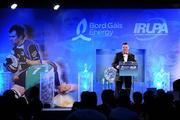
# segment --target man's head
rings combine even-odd
[[[14,43],[12,44],[19,45],[21,42],[22,44],[22,40],[23,41],[25,36],[24,32],[24,28],[22,26],[18,25],[13,25],[9,30],[9,39]]]
[[[122,49],[123,53],[128,53],[129,51],[129,46],[127,42],[126,42],[122,44]]]

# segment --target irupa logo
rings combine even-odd
[[[167,34],[168,33],[167,24],[165,23],[137,23],[135,24],[134,33],[137,34]]]
[[[159,36],[163,35],[167,35],[168,33],[168,27],[166,22],[165,21],[164,19],[162,23],[162,21],[158,22],[149,22],[136,23],[134,29],[134,34],[138,40],[150,40],[154,39]],[[152,20],[154,21],[154,19]]]
[[[85,33],[87,28],[87,21],[85,18],[81,20],[77,26],[76,30],[76,34],[77,36],[72,38],[72,42],[73,41],[80,39],[84,40],[85,41],[91,41],[91,38],[84,36],[83,33]],[[81,28],[82,28],[82,29],[81,30]]]

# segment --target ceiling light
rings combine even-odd
[[[18,5],[15,3],[14,2],[11,6],[11,10],[12,8],[13,10],[17,8]]]
[[[54,5],[53,9],[56,10],[58,10],[60,6],[61,5],[57,4],[55,5]]]

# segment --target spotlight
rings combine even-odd
[[[12,8],[13,10],[17,8],[18,5],[15,3],[14,2],[11,6],[11,10]]]
[[[61,5],[57,4],[55,5],[54,5],[53,9],[56,10],[58,10],[60,6]]]

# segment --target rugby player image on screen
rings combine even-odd
[[[47,60],[43,60],[41,56],[39,45],[33,39],[33,32],[31,27],[27,25],[22,25],[14,24],[9,30],[9,38],[13,45],[12,51],[11,52],[6,58],[4,64],[7,70],[13,73],[13,79],[12,77],[13,83],[12,89],[19,97],[21,96],[25,96],[28,100],[32,98],[28,98],[29,94],[29,89],[35,86],[39,87],[40,79],[40,73],[45,72],[46,68],[53,69],[54,83],[55,88],[51,89],[56,89],[56,94],[54,95],[61,94],[66,94],[71,91],[73,91],[76,89],[76,85],[70,84],[68,84],[67,76],[66,75],[65,71],[61,62]]]

